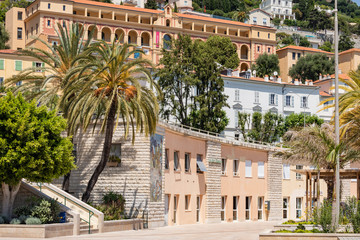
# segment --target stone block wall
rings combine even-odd
[[[206,148],[206,165],[207,171],[205,176],[206,178],[206,218],[205,223],[212,223],[221,222],[221,162],[221,142],[207,141]]]
[[[277,221],[282,220],[282,158],[274,156],[274,152],[268,152],[268,160],[267,175],[268,177],[267,192],[265,201],[270,201],[270,209],[268,217],[268,221]]]
[[[29,202],[28,199],[32,197],[36,197],[36,195],[35,195],[23,187],[21,186],[15,198],[14,205],[13,204],[13,209],[15,209],[21,206],[23,206],[27,204]],[[0,203],[2,203],[3,198],[2,191],[0,191]],[[2,213],[2,209],[0,206],[0,216]]]

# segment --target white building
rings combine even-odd
[[[191,11],[193,9],[192,4],[192,0],[169,0],[168,2],[174,7],[175,3],[176,4],[178,11],[182,13],[183,12],[187,11]]]
[[[250,24],[251,24],[267,26],[270,26],[270,23],[272,15],[269,13],[261,9],[257,8],[258,9],[254,9],[249,12],[249,20],[245,21]]]
[[[225,93],[228,97],[228,104],[230,107],[225,109],[227,116],[229,119],[229,123],[225,130],[225,135],[234,136],[238,133],[237,129],[238,125],[238,112],[244,112],[249,113],[260,112],[264,114],[269,111],[283,115],[284,117],[294,113],[303,113],[307,115],[317,114],[319,117],[324,115],[321,113],[317,113],[322,107],[318,106],[321,100],[319,92],[320,87],[312,84],[312,82],[307,82],[307,84],[302,84],[298,82],[293,83],[285,83],[279,78],[274,81],[265,77],[265,79],[252,77],[253,78],[248,78],[229,76],[223,76],[224,82],[224,89]],[[332,113],[325,113],[325,119],[326,117]]]
[[[292,13],[292,0],[263,0],[261,4],[260,5],[260,9],[261,9],[271,14],[272,14],[273,18],[279,18],[283,20],[286,19],[295,19],[295,14]]]

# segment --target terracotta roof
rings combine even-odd
[[[352,48],[352,49],[347,50],[340,53],[338,54],[340,55],[349,53],[354,52],[360,52],[360,49],[356,48]]]
[[[250,13],[258,10],[261,11],[266,14],[270,16],[271,16],[273,15],[259,8],[255,8],[257,9],[254,9],[248,12]]]
[[[90,5],[101,6],[113,8],[117,8],[126,10],[130,10],[143,12],[152,13],[161,13],[164,11],[149,9],[136,7],[121,5],[114,4],[108,3],[99,2],[95,1],[83,0],[69,0],[75,3],[89,4]]]
[[[290,49],[304,51],[316,52],[330,54],[334,54],[334,53],[321,50],[322,49],[317,49],[305,47],[299,46],[298,46],[291,45],[287,46],[277,50],[278,51],[280,51]]]
[[[2,49],[4,50],[0,50],[0,55],[1,53],[8,54],[14,54],[18,51],[10,49]]]
[[[332,95],[325,91],[321,91],[318,93],[322,96],[331,97]]]
[[[187,14],[177,13],[174,14],[178,16],[178,17],[187,18],[193,19],[206,21],[210,22],[214,22],[228,24],[241,26],[254,27],[264,28],[271,29],[275,29],[270,27],[258,25],[249,24],[241,22],[228,20],[221,19],[209,17],[200,16]]]

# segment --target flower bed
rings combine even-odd
[[[338,240],[340,236],[342,238],[356,239],[360,239],[360,234],[354,234],[334,233],[284,233],[265,233],[259,235],[259,240]]]
[[[19,224],[18,225],[12,224],[0,224],[0,237],[26,238],[49,238],[54,237],[69,236],[73,235],[74,223],[56,223],[54,224],[31,225],[27,225]]]

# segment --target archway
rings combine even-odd
[[[89,37],[92,31],[92,37],[95,41],[96,40],[98,39],[97,35],[98,37],[98,30],[96,26],[92,25],[88,27],[88,35]]]
[[[247,63],[242,63],[240,66],[240,70],[242,71],[246,71],[250,68],[249,67]]]
[[[105,28],[102,28],[101,36],[102,40],[107,42],[111,42],[111,30],[107,27],[103,27]]]
[[[131,30],[128,35],[128,43],[133,44],[137,44],[137,36],[138,36],[136,31],[132,30]]]
[[[249,50],[247,45],[242,45],[241,48],[241,59],[248,59],[248,56]]]
[[[150,34],[146,32],[143,32],[141,35],[141,46],[150,46]]]
[[[125,34],[124,30],[120,29],[117,29],[115,32],[115,37],[116,41],[120,41],[120,43],[124,43],[124,40]]]
[[[163,38],[163,47],[166,49],[170,49],[171,45],[171,36],[167,34],[165,34]]]

